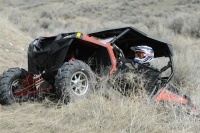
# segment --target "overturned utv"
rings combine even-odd
[[[139,45],[144,44],[150,47],[154,50],[154,58],[162,60],[163,66],[155,69],[151,67],[144,66],[147,71],[146,77],[149,77],[148,87],[147,91],[149,96],[156,102],[167,101],[183,105],[189,107],[190,110],[195,110],[195,107],[186,95],[182,95],[176,88],[169,85],[169,82],[173,76],[174,72],[173,61],[173,54],[172,45],[167,42],[154,38],[131,27],[124,27],[126,28],[113,29],[87,34],[83,34],[79,32],[67,33],[61,33],[56,36],[46,37],[40,37],[36,39],[29,45],[28,52],[28,70],[18,67],[9,69],[2,74],[0,80],[0,103],[3,105],[9,105],[15,102],[22,102],[34,99],[42,99],[46,96],[51,96],[65,101],[66,103],[73,100],[89,96],[95,90],[97,82],[96,75],[100,76],[106,73],[110,75],[116,75],[121,71],[123,76],[122,70],[129,59],[130,60],[135,57],[130,48]]]

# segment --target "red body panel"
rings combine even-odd
[[[107,43],[105,44],[92,37],[86,36],[88,35],[84,35],[83,34],[82,39],[96,44],[101,46],[106,47],[110,55],[112,64],[112,69],[111,67],[110,74],[111,74],[116,70],[117,64],[116,58],[114,54],[113,49],[110,43]]]
[[[172,92],[166,89],[163,89],[155,99],[156,102],[164,101],[168,101],[176,103],[187,104],[188,103],[187,99],[186,99],[181,96],[179,96],[179,95]]]

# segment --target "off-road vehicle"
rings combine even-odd
[[[46,95],[52,95],[59,99],[63,99],[65,103],[78,98],[88,97],[91,93],[95,91],[95,85],[97,84],[96,75],[100,76],[105,74],[114,75],[120,72],[127,60],[134,58],[134,54],[131,53],[130,47],[144,44],[151,47],[154,51],[154,59],[161,59],[162,65],[159,69],[147,68],[153,77],[150,82],[151,90],[149,94],[155,102],[168,101],[178,103],[189,106],[192,110],[194,106],[186,95],[180,95],[180,92],[174,87],[168,87],[168,84],[174,74],[173,53],[172,45],[170,43],[154,38],[131,27],[124,27],[126,28],[113,29],[87,34],[83,34],[79,32],[67,33],[61,33],[56,36],[46,37],[40,37],[31,42],[28,49],[28,70],[18,67],[9,69],[2,74],[0,81],[0,103],[3,105],[8,105],[14,102],[21,102],[33,99],[41,99]]]

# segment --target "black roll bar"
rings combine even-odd
[[[174,74],[174,65],[172,56],[171,55],[169,56],[171,64],[170,66],[171,68],[171,73],[167,80],[167,83],[170,81]]]
[[[120,38],[125,34],[130,31],[130,28],[127,29],[117,36],[112,40],[110,42],[112,46],[114,42]]]

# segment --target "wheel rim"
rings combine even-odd
[[[89,83],[88,78],[86,74],[80,71],[75,73],[72,75],[70,86],[73,92],[77,95],[84,95],[87,91],[89,87]]]
[[[13,81],[11,85],[11,94],[13,94],[18,90],[21,88],[20,80],[18,79],[17,79]]]
[[[18,90],[22,89],[21,80],[19,79],[17,79],[13,81],[10,87],[11,89],[10,94],[13,98],[14,99],[17,101],[23,101],[24,99],[25,97],[26,99],[26,96],[18,97],[19,98],[15,97],[15,92],[20,91]]]

